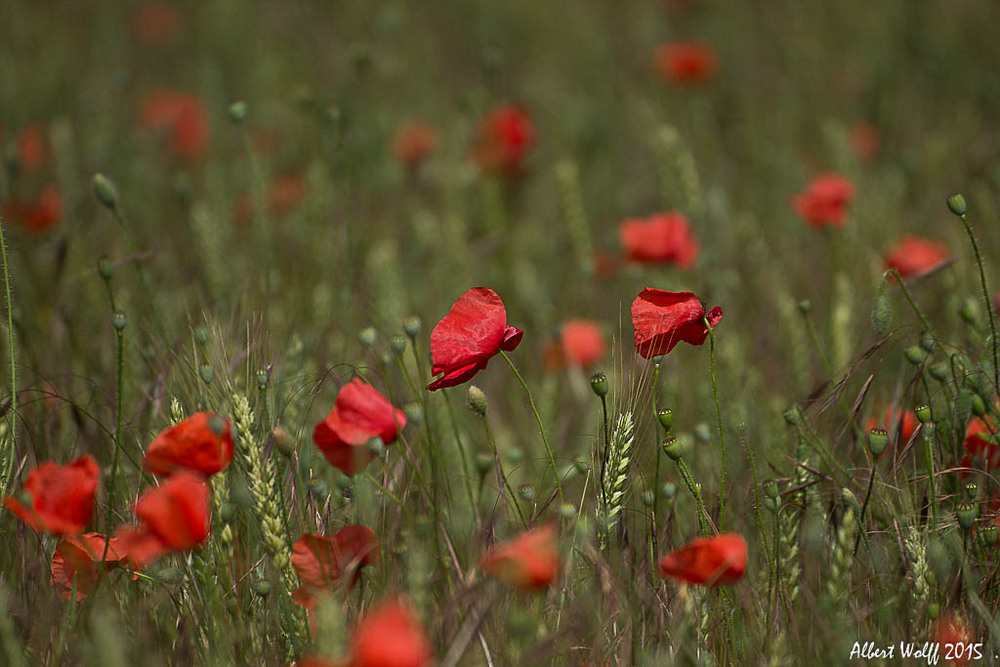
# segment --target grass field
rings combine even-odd
[[[332,2],[0,2],[0,210],[4,298],[0,326],[0,665],[413,665],[932,664],[923,644],[946,665],[1000,661],[998,522],[1000,340],[996,337],[1000,204],[1000,6],[990,0],[709,2],[705,0]]]

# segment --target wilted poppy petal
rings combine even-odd
[[[345,574],[350,574],[352,586],[359,575],[360,568],[366,565],[377,565],[381,563],[377,537],[371,527],[352,525],[342,529],[332,536],[326,536],[309,533],[303,534],[293,546],[292,565],[303,584],[317,588],[328,588],[338,583]]]
[[[556,536],[556,529],[554,525],[549,524],[524,532],[508,542],[498,545],[489,551],[484,558],[481,565],[483,571],[496,577],[508,585],[527,591],[535,591],[545,589],[559,576],[561,565]]]
[[[124,555],[116,538],[109,540],[102,534],[91,533],[64,537],[56,547],[52,560],[51,583],[63,598],[71,599],[75,579],[76,601],[84,599],[91,593],[99,575],[98,568],[99,563],[104,562],[107,567],[112,567],[124,559]]]
[[[32,471],[18,494],[5,499],[5,506],[29,525],[37,530],[57,534],[70,534],[82,532],[91,518],[100,472],[95,460],[89,456],[84,456],[64,466],[51,462],[45,462]]]
[[[177,424],[161,432],[148,447],[143,460],[143,469],[157,475],[169,475],[181,469],[196,471],[207,477],[223,470],[229,465],[233,456],[234,448],[229,421],[216,413],[198,412]]]
[[[698,538],[691,541],[684,547],[664,557],[659,564],[661,576],[675,578],[690,584],[706,585],[712,587],[735,583],[741,579],[745,571],[747,554],[747,544],[743,537],[737,534],[725,534],[712,538]]]

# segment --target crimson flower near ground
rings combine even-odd
[[[407,121],[398,126],[393,139],[392,152],[396,160],[408,169],[415,170],[436,147],[438,140],[437,130],[427,124],[415,121]]]
[[[827,226],[837,228],[842,227],[845,221],[848,206],[854,198],[855,188],[851,182],[837,174],[827,173],[816,177],[805,190],[793,197],[793,205],[797,213],[812,227],[817,229]]]
[[[535,143],[535,131],[531,119],[523,110],[515,106],[500,106],[490,113],[480,124],[478,132],[478,140],[473,152],[473,156],[477,164],[485,171],[513,175],[521,168],[528,153]]]
[[[680,213],[672,211],[655,215],[643,219],[635,218],[626,220],[619,226],[619,235],[621,244],[629,261],[644,263],[676,263],[679,268],[689,269],[699,254],[700,246],[693,233],[686,217]]]
[[[718,57],[714,49],[709,45],[700,41],[666,43],[655,50],[653,59],[655,68],[662,78],[672,83],[691,85],[705,82],[714,77],[718,68]]]
[[[466,291],[451,308],[449,312],[435,327],[431,334],[432,372],[433,376],[444,375],[430,383],[427,388],[432,391],[461,384],[469,380],[477,373],[486,368],[490,359],[501,351],[512,351],[519,345],[524,332],[506,323],[506,309],[499,296],[491,288],[477,287]]]
[[[561,569],[561,561],[557,543],[556,528],[553,524],[547,524],[538,528],[526,531],[509,541],[496,546],[485,555],[481,564],[482,571],[494,576],[506,584],[524,591],[530,592],[543,590],[559,577]]]
[[[179,470],[192,470],[208,477],[225,469],[232,460],[234,448],[229,421],[220,415],[207,412],[198,412],[161,432],[148,447],[143,460],[143,469],[153,474],[167,476]]]
[[[947,263],[951,257],[949,249],[941,243],[904,233],[901,242],[886,254],[885,263],[887,269],[895,269],[904,278],[922,275],[931,272]]]
[[[431,664],[433,657],[431,646],[414,612],[408,604],[398,599],[389,599],[380,603],[363,617],[356,627],[352,640],[352,655],[351,666],[356,667],[421,667]]]
[[[361,568],[367,565],[377,566],[381,564],[381,556],[376,535],[371,528],[359,525],[349,525],[330,536],[305,533],[293,546],[291,563],[303,584],[293,595],[293,599],[299,604],[308,608],[314,605],[316,592],[333,588],[347,578],[349,589],[359,580]]]
[[[200,97],[168,89],[162,89],[152,93],[146,97],[141,110],[140,119],[142,126],[148,130],[163,132],[168,135],[170,151],[177,157],[186,160],[193,160],[200,157],[207,145],[208,137],[208,123],[206,110]]]
[[[63,205],[61,193],[55,185],[50,184],[43,187],[35,201],[27,201],[19,199],[10,199],[4,202],[2,206],[3,219],[13,222],[32,232],[43,232],[55,226],[61,221],[63,214]]]
[[[395,408],[379,392],[359,378],[355,378],[338,392],[335,405],[327,417],[314,428],[313,439],[329,463],[350,476],[363,471],[374,456],[366,444],[372,439],[378,436],[386,445],[395,440],[399,432],[406,424],[406,415],[400,410]]]
[[[711,587],[736,583],[743,577],[746,568],[747,544],[743,537],[737,534],[725,534],[710,538],[697,538],[692,540],[685,546],[662,558],[659,563],[660,576],[676,578],[689,584],[705,585]]]
[[[722,318],[722,309],[717,305],[707,312],[699,299],[692,292],[674,292],[646,287],[637,297],[630,308],[635,332],[634,340],[637,353],[644,358],[668,354],[681,340],[693,345],[702,345],[709,333],[705,320],[714,328]]]
[[[100,476],[100,470],[95,460],[88,454],[62,466],[50,461],[43,463],[30,472],[22,488],[16,495],[6,498],[4,504],[13,513],[36,530],[59,535],[81,533],[91,519],[95,496]]]
[[[93,590],[100,575],[99,569],[102,562],[107,570],[122,562],[126,558],[117,538],[109,540],[103,534],[92,532],[78,535],[70,535],[61,539],[53,553],[51,569],[51,584],[64,599],[71,600],[74,584],[76,589],[75,599],[79,601],[87,597]]]

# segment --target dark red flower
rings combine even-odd
[[[375,389],[357,377],[338,391],[335,406],[324,420],[314,427],[313,439],[329,463],[349,475],[363,471],[374,455],[366,445],[372,438],[379,437],[387,445],[396,439],[398,432],[406,425],[406,415],[400,410],[396,409]]]
[[[950,251],[945,245],[925,238],[904,234],[900,243],[886,254],[885,264],[887,269],[895,269],[904,278],[926,274],[931,272],[947,263],[951,257]]]
[[[660,263],[673,262],[683,269],[689,269],[700,252],[700,246],[693,234],[686,218],[680,213],[672,211],[641,219],[635,218],[626,220],[619,226],[619,238],[629,261],[645,263]]]
[[[512,351],[519,345],[524,332],[507,324],[505,307],[499,296],[491,288],[477,287],[465,292],[452,307],[449,312],[435,327],[431,334],[432,372],[434,376],[445,374],[426,387],[431,391],[464,383],[486,367],[490,359],[501,351]]]
[[[170,475],[179,470],[193,470],[207,477],[225,469],[232,460],[234,448],[229,421],[220,415],[206,412],[199,412],[161,432],[148,447],[143,460],[143,469],[155,475]]]
[[[20,492],[14,496],[5,499],[5,506],[13,513],[36,530],[59,535],[81,533],[91,518],[100,471],[96,462],[91,456],[85,455],[63,466],[50,462],[43,463],[30,472]]]
[[[714,49],[708,44],[698,41],[676,42],[659,46],[654,53],[654,65],[659,74],[669,82],[688,85],[701,83],[709,80],[714,77],[718,68],[718,58]]]
[[[35,171],[45,166],[51,160],[51,153],[47,137],[46,127],[40,123],[30,123],[21,128],[17,137],[17,153],[19,165],[26,170]]]
[[[675,578],[690,584],[705,585],[711,587],[736,583],[743,577],[746,568],[747,544],[743,537],[737,534],[724,534],[711,538],[695,538],[682,548],[671,553],[660,560],[659,567],[661,576]]]
[[[701,302],[692,292],[674,292],[646,287],[637,297],[630,308],[635,332],[634,340],[637,353],[644,358],[668,354],[681,340],[692,345],[702,345],[709,334],[705,319],[713,329],[722,318],[722,309],[717,305],[707,312]]]
[[[858,157],[865,161],[871,160],[878,153],[880,145],[880,137],[877,129],[870,121],[860,120],[851,127],[849,135],[850,141]]]
[[[397,599],[391,599],[382,602],[366,614],[355,629],[352,641],[352,667],[423,667],[431,664],[433,657],[430,644],[425,635],[415,614],[407,603]]]
[[[360,577],[361,567],[368,565],[377,566],[382,563],[376,535],[371,528],[359,525],[352,525],[341,529],[335,535],[329,536],[306,533],[293,545],[291,563],[303,584],[293,597],[298,603],[311,608],[316,591],[333,588],[346,578],[351,588]]]
[[[162,2],[144,2],[133,7],[132,18],[132,29],[134,34],[142,43],[152,46],[163,46],[174,40],[180,31],[181,23],[181,16],[178,10],[174,5]]]
[[[186,160],[196,159],[202,154],[207,144],[208,136],[208,126],[207,115],[202,100],[198,96],[165,89],[153,92],[145,99],[140,116],[141,124],[148,130],[168,133],[170,150],[177,157]]]
[[[105,568],[109,569],[125,559],[125,553],[121,550],[118,538],[107,539],[103,534],[92,532],[83,534],[66,536],[60,540],[53,554],[51,573],[51,584],[64,599],[70,600],[75,582],[77,601],[84,599],[92,592],[99,576],[99,566],[103,561]]]
[[[497,108],[482,121],[479,127],[478,141],[474,151],[474,159],[483,171],[498,172],[512,175],[520,169],[527,154],[535,142],[535,133],[533,125],[527,114],[516,106],[502,106]]]
[[[585,319],[569,319],[562,324],[560,332],[560,339],[561,355],[569,364],[579,367],[586,367],[603,359],[606,353],[606,342],[604,334],[599,324],[591,320]]]
[[[4,202],[2,208],[3,217],[33,232],[43,232],[55,226],[61,221],[63,214],[63,206],[61,194],[55,185],[50,184],[45,186],[41,191],[37,200],[33,202],[28,202],[12,199]]]
[[[816,177],[803,192],[794,196],[793,203],[796,212],[811,226],[818,229],[827,226],[838,228],[844,225],[848,204],[854,199],[855,189],[851,182],[837,174],[829,173]]]
[[[436,148],[438,136],[434,128],[424,123],[412,121],[408,121],[399,125],[394,136],[392,151],[395,158],[405,167],[412,170],[417,168],[430,153]]]
[[[561,561],[557,545],[556,527],[550,523],[535,529],[526,531],[509,541],[496,546],[487,553],[480,564],[483,572],[493,575],[508,585],[529,592],[543,590],[558,578],[561,570]]]

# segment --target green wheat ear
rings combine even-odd
[[[928,598],[929,590],[927,583],[928,566],[926,542],[917,529],[911,526],[904,541],[906,554],[909,561],[910,568],[912,604],[910,608],[910,618],[911,622],[915,621],[918,612]]]
[[[631,461],[631,454],[634,442],[634,430],[631,411],[628,411],[618,416],[611,434],[608,464],[601,483],[602,489],[599,506],[598,523],[598,542],[601,549],[607,548],[610,536],[615,526],[619,523],[627,489],[628,471]]]

